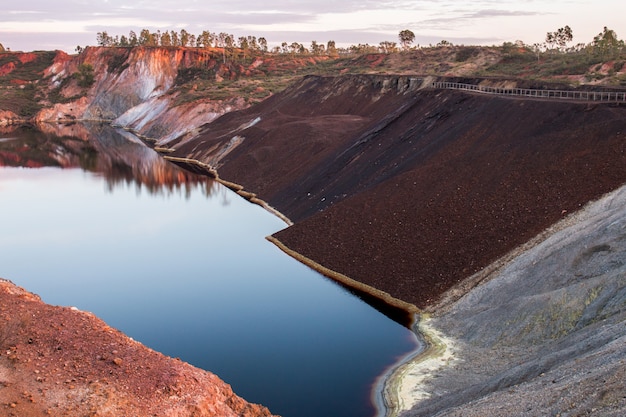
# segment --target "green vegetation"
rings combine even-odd
[[[607,79],[604,84],[615,85],[624,85],[623,78],[615,75],[623,69],[626,58],[626,50],[622,41],[617,41],[609,36],[609,41],[601,37],[586,45],[580,45],[565,50],[555,49],[540,50],[523,44],[504,44],[500,50],[502,55],[500,60],[484,70],[484,75],[495,76],[511,76],[519,78],[526,78],[547,80],[572,76],[584,76],[584,82],[597,81]]]
[[[127,36],[111,36],[106,32],[98,32],[97,37],[98,45],[130,48],[134,46],[188,47],[220,53],[222,64],[246,64],[257,58],[288,56],[294,59],[302,57],[321,56],[344,62],[351,72],[366,72],[391,73],[398,70],[407,71],[417,66],[408,64],[396,65],[404,59],[385,60],[373,70],[371,63],[363,62],[359,57],[372,54],[395,54],[401,50],[416,59],[431,59],[426,74],[440,75],[447,72],[454,72],[456,64],[479,62],[485,54],[498,55],[499,59],[492,59],[476,64],[475,76],[495,76],[543,79],[559,76],[582,75],[590,82],[612,77],[612,84],[617,85],[623,82],[621,75],[613,77],[619,70],[614,66],[605,73],[589,70],[594,65],[613,59],[619,69],[626,58],[624,43],[613,30],[605,28],[588,44],[580,43],[572,47],[567,46],[575,39],[572,29],[568,25],[546,33],[545,42],[541,44],[527,45],[520,41],[506,42],[500,46],[457,46],[445,40],[428,47],[412,46],[416,35],[409,29],[401,30],[398,35],[400,50],[396,42],[384,41],[377,46],[366,44],[352,45],[346,48],[338,48],[332,40],[325,45],[314,40],[309,47],[297,42],[285,42],[269,50],[265,38],[252,36],[235,37],[226,33],[217,34],[206,30],[196,36],[183,30],[177,31],[151,32],[144,28],[138,37],[132,30]],[[308,68],[298,68],[297,72],[301,74],[312,73],[334,75],[341,64],[329,65],[327,61],[319,61]],[[216,72],[189,71],[179,75],[178,85],[193,79],[210,79]],[[122,68],[122,56],[117,54],[111,67]],[[267,71],[272,76],[282,76],[281,72]],[[433,59],[439,59],[435,66]]]
[[[7,68],[4,66],[10,66],[14,68],[11,71],[3,75],[3,72],[0,71],[0,86],[14,84],[16,79],[25,82],[38,82],[43,76],[43,72],[51,65],[56,54],[54,51],[38,51],[26,54],[30,58],[25,60],[25,62],[20,61],[20,55],[9,52],[0,53],[0,68]]]
[[[88,88],[92,86],[95,80],[94,71],[93,66],[89,64],[84,63],[79,66],[79,71],[73,75],[77,80],[78,85],[83,88]]]
[[[39,101],[43,96],[42,88],[39,83],[43,76],[43,71],[51,65],[56,54],[55,52],[36,52],[20,55],[9,52],[1,52],[0,57],[0,109],[11,111],[19,116],[26,118],[33,116],[42,107]]]
[[[0,88],[0,109],[11,111],[19,116],[26,118],[30,117],[37,113],[42,107],[38,102],[38,90],[34,84],[26,84],[19,86]]]
[[[411,31],[407,29],[400,31],[399,36],[400,43],[402,44],[403,49],[407,50],[414,41],[415,39],[415,34]]]
[[[130,66],[127,60],[130,54],[130,48],[117,48],[110,50],[107,56],[108,60],[107,71],[110,73],[120,74]]]

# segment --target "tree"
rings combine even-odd
[[[243,54],[243,59],[245,60],[247,56],[247,53],[249,49],[249,45],[248,40],[246,37],[239,37],[238,41],[239,45],[239,48],[242,50]]]
[[[546,44],[548,45],[553,49],[556,45],[558,50],[564,49],[568,42],[571,42],[573,38],[573,33],[571,28],[567,24],[565,27],[557,29],[557,31],[553,32],[547,32],[546,37]]]
[[[328,54],[332,56],[336,56],[337,55],[337,51],[336,44],[334,40],[330,40],[327,42],[327,46],[326,49]]]
[[[313,40],[311,44],[311,48],[310,49],[312,54],[317,55],[321,55],[323,54],[325,49],[323,44],[318,44],[317,41]]]
[[[249,47],[248,39],[245,37],[239,37],[238,41],[239,47],[240,49],[247,50]]]
[[[409,49],[410,45],[414,42],[415,38],[415,34],[411,31],[407,29],[406,29],[399,32],[399,39],[402,46],[404,50],[405,50]]]
[[[5,50],[4,46],[0,43],[0,52],[5,52]]]
[[[180,41],[179,36],[177,32],[173,30],[170,31],[171,46],[180,46]]]
[[[234,36],[224,32],[222,32],[217,35],[217,46],[221,48],[222,48],[223,60],[224,64],[226,61],[227,49],[233,48],[232,47],[234,43]]]
[[[160,42],[161,46],[163,46],[168,47],[172,45],[171,38],[171,37],[168,31],[164,31],[161,35]]]
[[[138,41],[137,36],[135,32],[131,30],[129,33],[129,45],[130,47],[134,47],[138,45]]]
[[[189,44],[190,39],[190,35],[189,34],[185,29],[181,29],[180,34],[180,46],[185,47]]]
[[[624,41],[618,39],[616,32],[605,27],[604,27],[603,31],[596,36],[592,44],[594,52],[597,55],[602,59],[607,58],[612,58],[617,57],[624,46]]]
[[[104,32],[98,32],[97,35],[97,44],[104,47],[108,47],[114,45],[114,41],[113,37],[109,36],[107,32],[103,31]]]
[[[258,40],[258,42],[261,52],[265,53],[266,52],[268,51],[268,44],[266,38],[262,37],[261,36]]]
[[[394,52],[397,50],[397,44],[394,42],[386,41],[382,41],[384,42],[380,42],[379,46],[381,51],[386,54]]]
[[[197,46],[199,47],[210,48],[215,40],[216,38],[215,34],[205,30],[197,37]]]
[[[289,49],[290,51],[293,55],[300,54],[305,54],[307,51],[303,44],[297,42],[293,42],[289,45]]]
[[[543,44],[538,43],[534,43],[531,47],[531,48],[533,52],[536,56],[538,62],[540,59],[542,50],[544,46]]]
[[[255,51],[259,49],[259,47],[257,39],[255,36],[247,36],[247,40],[248,46],[250,49]]]
[[[153,35],[150,33],[148,29],[142,29],[140,33],[138,40],[138,44],[144,46],[155,46],[156,43],[154,39],[153,40]]]

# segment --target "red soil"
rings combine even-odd
[[[241,417],[272,416],[265,407],[249,403],[234,394],[231,387],[212,374],[201,370],[179,360],[167,357],[131,340],[119,331],[111,328],[93,315],[68,308],[56,307],[45,304],[36,296],[4,280],[0,280],[0,415],[8,417],[70,416],[95,416],[108,417],[131,416],[199,416]]]

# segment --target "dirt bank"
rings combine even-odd
[[[56,307],[45,304],[36,296],[4,280],[0,280],[0,415],[20,417],[59,416],[96,416],[108,417],[131,416],[228,416],[251,417],[272,415],[265,407],[248,403],[233,393],[231,387],[212,374],[149,349],[107,325],[92,314],[65,307]]]
[[[475,273],[562,218],[626,182],[626,107],[618,105],[514,99],[424,88],[421,80],[409,77],[347,76],[334,78],[310,77],[252,108],[228,114],[203,128],[197,137],[177,146],[171,156],[195,159],[214,167],[222,178],[241,185],[290,218],[295,224],[273,235],[286,246],[328,268],[418,307],[427,307],[452,286]]]
[[[626,233],[623,189],[580,214],[581,207],[626,184],[626,105],[519,99],[423,88],[425,81],[406,77],[348,76],[336,78],[310,77],[251,109],[226,115],[202,129],[198,137],[177,146],[172,155],[208,164],[224,179],[237,183],[289,217],[295,223],[272,237],[303,257],[385,294],[427,310],[434,317],[422,316],[421,330],[435,343],[426,356],[400,369],[387,385],[388,398],[402,416],[448,415],[471,416],[592,414],[621,416],[626,408],[622,385],[626,372],[626,330],[624,326]]]

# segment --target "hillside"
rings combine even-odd
[[[457,282],[483,268],[561,218],[626,182],[625,122],[626,106],[527,100],[432,89],[408,77],[364,76],[308,77],[279,94],[245,111],[229,113],[204,128],[196,137],[177,145],[169,156],[193,159],[215,167],[221,178],[239,184],[290,218],[295,224],[274,237],[298,253],[326,267],[411,304],[424,307]]]
[[[344,74],[376,74],[420,76],[471,77],[525,80],[535,85],[560,83],[561,87],[594,86],[624,87],[626,83],[626,56],[601,57],[587,51],[563,53],[544,52],[538,55],[529,48],[505,44],[498,47],[456,46],[440,46],[393,53],[366,53],[337,56],[304,54],[247,54],[232,52],[227,60],[220,48],[134,47],[87,47],[79,55],[69,55],[61,51],[0,52],[0,124],[19,123],[31,120],[48,121],[91,119],[119,120],[119,124],[129,127],[150,138],[168,142],[226,112],[247,107],[281,91],[300,77],[308,75],[333,76]],[[168,128],[171,123],[185,126],[186,130]],[[107,102],[106,96],[118,97],[115,102]],[[114,85],[126,85],[121,90]]]

